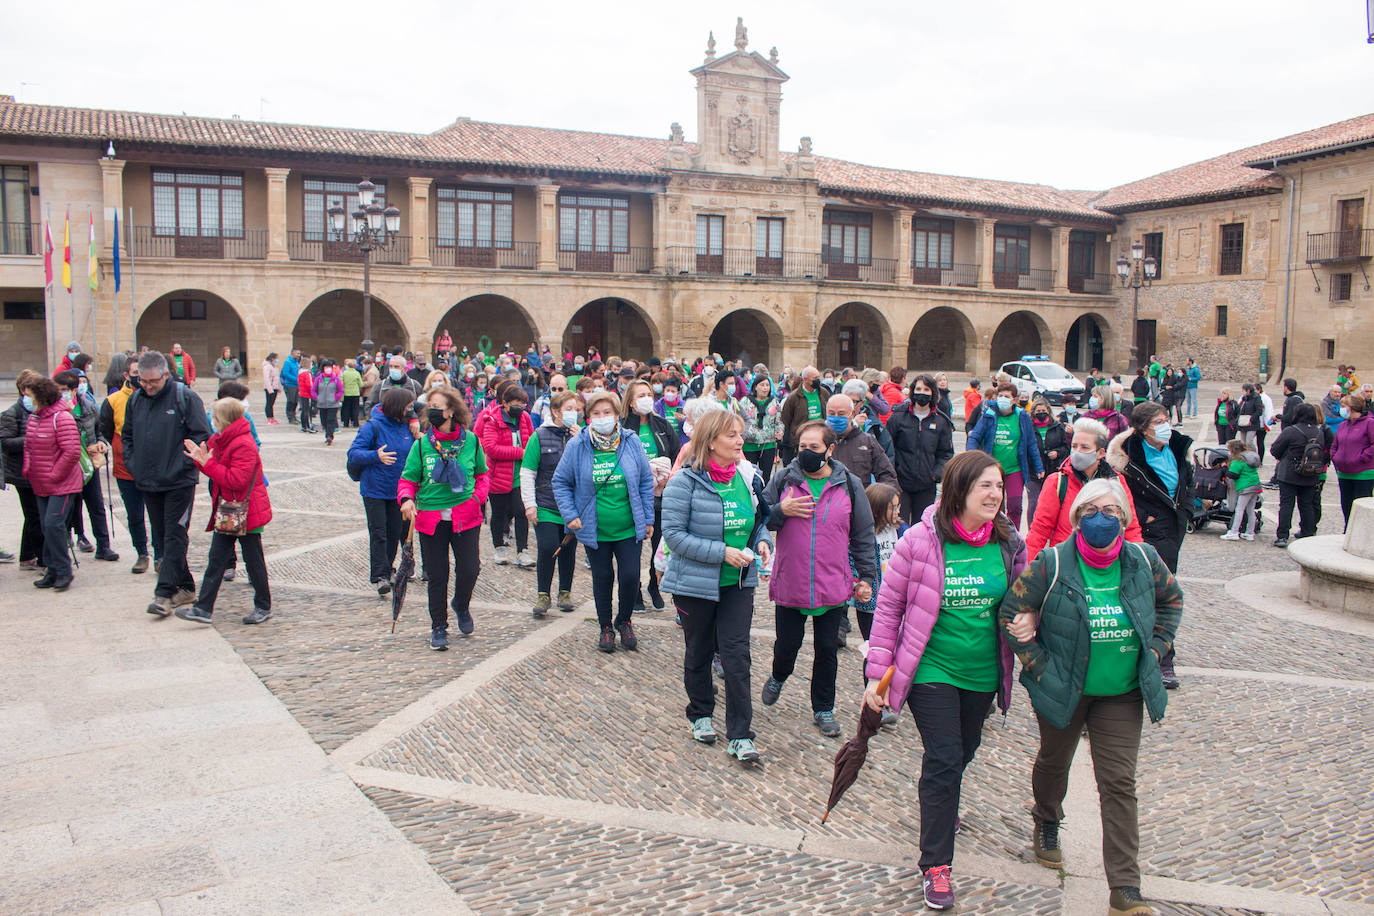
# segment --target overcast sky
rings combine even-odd
[[[735,16],[743,15],[753,51],[776,46],[791,81],[784,86],[782,146],[793,151],[800,135],[813,136],[815,153],[877,165],[1051,184],[1063,188],[1100,189],[1273,138],[1374,111],[1374,45],[1366,44],[1366,0],[1153,0],[1143,3],[1054,0],[734,3],[632,4],[538,0],[476,4],[418,0],[316,3],[246,0],[230,5],[63,0],[59,16],[39,3],[8,8],[0,41],[0,90],[37,103],[205,115],[429,132],[457,117],[665,137],[673,120],[696,137],[694,84],[687,71],[702,62],[708,30],[714,30],[720,55],[733,48]]]

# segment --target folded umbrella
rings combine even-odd
[[[844,744],[835,756],[835,767],[831,790],[822,823],[826,822],[830,813],[848,788],[855,782],[867,756],[869,739],[881,729],[881,712],[872,709],[865,703],[862,708],[858,729],[854,737]],[[895,668],[890,665],[877,685],[878,696],[885,701]]]
[[[392,625],[391,632],[394,634],[398,617],[402,607],[409,581],[415,570],[415,563],[413,545],[413,523],[407,523],[404,537],[401,543],[401,556],[392,583]]]

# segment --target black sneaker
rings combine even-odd
[[[78,536],[77,543],[78,550],[83,553],[93,553],[95,549],[88,539],[83,536]]]
[[[186,621],[208,625],[212,623],[211,613],[204,610],[195,605],[177,608],[174,612],[175,616]]]
[[[660,611],[665,609],[665,603],[658,585],[657,577],[650,582],[647,590],[652,605],[654,609]]]
[[[119,560],[119,554],[111,549],[107,547],[97,551],[95,555],[96,560],[113,562]]]
[[[429,647],[433,650],[438,651],[443,651],[447,650],[449,643],[447,633],[447,627],[434,627],[432,631]]]
[[[762,689],[761,696],[762,703],[766,706],[770,706],[775,704],[779,698],[783,688],[784,683],[770,676],[765,683]]]
[[[597,646],[600,651],[607,653],[613,653],[615,650],[615,631],[610,627],[602,627]]]
[[[826,737],[838,737],[841,733],[840,727],[834,716],[833,710],[818,711],[814,713],[813,718],[821,734]]]
[[[42,589],[52,588],[57,579],[56,574],[50,571],[38,579],[33,581],[34,587]]]
[[[222,581],[233,581],[236,577],[236,569],[231,567],[225,570],[222,577]]]
[[[646,610],[642,591],[636,598],[632,611],[634,613],[644,613]]]
[[[1273,546],[1277,548],[1287,548],[1289,545],[1289,539],[1285,538],[1276,538],[1273,542]]]
[[[460,633],[464,636],[470,636],[474,631],[474,621],[470,611],[466,609],[462,610],[455,609],[455,613]]]
[[[392,586],[390,582],[386,580],[381,580],[377,585],[377,591],[380,596],[387,596],[392,590]]]
[[[627,650],[633,650],[637,649],[638,641],[630,622],[615,626],[616,631],[619,633],[621,646]]]
[[[251,613],[242,618],[242,623],[246,625],[252,625],[259,624],[271,618],[272,613],[269,609],[259,608],[255,608]]]
[[[58,576],[54,581],[51,587],[55,592],[62,592],[67,590],[73,582],[73,575],[69,573],[64,576]]]

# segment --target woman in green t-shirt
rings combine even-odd
[[[1111,914],[1152,913],[1140,894],[1139,837],[1135,780],[1144,710],[1155,723],[1163,718],[1167,702],[1159,661],[1170,649],[1181,618],[1183,595],[1174,577],[1153,546],[1123,542],[1122,533],[1131,516],[1131,503],[1117,480],[1096,478],[1083,486],[1069,511],[1076,534],[1054,548],[1041,551],[1004,598],[998,615],[1009,643],[1022,662],[1022,680],[1036,712],[1041,740],[1032,774],[1035,858],[1043,865],[1057,870],[1064,866],[1059,837],[1070,766],[1085,726],[1088,734],[1102,813],[1103,854]]]

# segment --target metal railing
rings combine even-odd
[[[1219,267],[1219,275],[1238,275],[1242,273],[1243,259],[1243,254],[1239,252],[1230,252],[1220,254]]]
[[[504,247],[475,245],[471,241],[448,239],[432,239],[430,243],[430,258],[433,265],[439,267],[452,267],[498,269],[535,269],[539,253],[537,243],[521,241],[504,243]]]
[[[930,266],[912,263],[912,282],[917,285],[936,286],[951,286],[976,288],[978,283],[979,264],[952,263],[946,267]]]
[[[558,250],[557,261],[559,270],[564,271],[613,273],[648,273],[652,270],[653,258],[653,249],[648,247],[630,247],[619,251],[599,250],[592,248],[582,248],[571,250]]]
[[[1042,269],[1030,268],[1026,273],[1008,272],[993,272],[994,288],[1001,289],[1015,289],[1033,291],[1053,291],[1054,271],[1049,269]]]
[[[29,223],[18,221],[7,221],[0,224],[0,255],[38,255],[43,253],[42,232],[40,223]]]
[[[898,263],[896,259],[870,258],[863,262],[859,260],[829,259],[823,253],[822,260],[824,273],[822,278],[830,280],[887,283],[895,283]]]
[[[1111,288],[1110,278],[1106,276],[1085,276],[1073,274],[1068,275],[1068,288],[1071,293],[1088,294],[1106,294],[1110,292]]]
[[[1316,263],[1368,259],[1374,256],[1374,229],[1359,229],[1322,233],[1307,233],[1307,263]]]
[[[221,230],[217,231],[200,230],[199,234],[184,234],[178,231],[145,226],[134,226],[129,231],[128,242],[134,255],[141,257],[241,260],[261,260],[267,257],[268,229]]]
[[[352,241],[336,237],[331,233],[308,232],[301,230],[289,230],[286,236],[289,260],[321,262],[362,264],[365,255]],[[393,236],[387,247],[374,249],[371,254],[371,263],[375,265],[404,265],[409,263],[411,237],[403,235]]]
[[[813,279],[819,274],[819,255],[813,252],[783,251],[778,256],[760,255],[755,249],[724,249],[713,254],[701,253],[693,246],[668,248],[665,269],[669,276],[763,277],[801,279]]]

